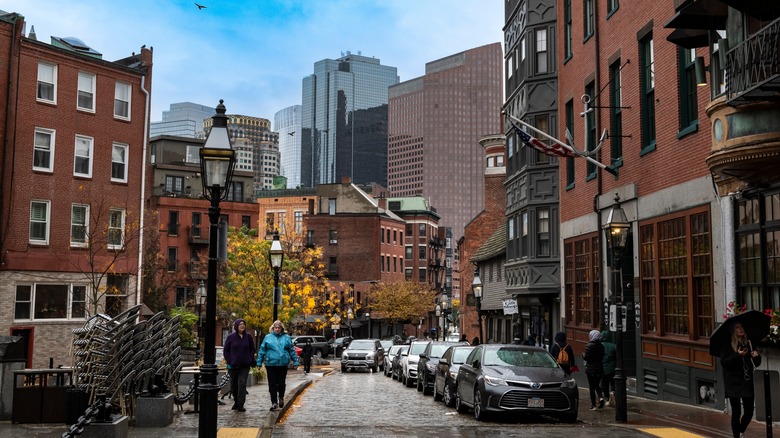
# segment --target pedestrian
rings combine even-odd
[[[307,339],[304,346],[302,347],[301,356],[303,360],[304,368],[304,374],[308,374],[310,371],[312,360],[313,352],[313,348],[309,339]]]
[[[281,321],[275,320],[270,329],[270,333],[265,336],[259,349],[257,359],[257,366],[265,365],[267,373],[269,390],[272,406],[270,410],[275,410],[284,406],[284,400],[286,385],[286,378],[289,364],[292,363],[296,369],[299,364],[290,336],[284,332],[284,326]]]
[[[554,336],[554,342],[550,347],[550,354],[554,357],[566,374],[571,374],[575,363],[575,356],[572,347],[567,342],[565,333],[561,331]],[[561,351],[565,352],[567,354],[561,354]]]
[[[725,396],[728,400],[731,408],[731,427],[734,438],[742,437],[752,419],[754,410],[754,395],[753,370],[761,364],[761,357],[747,338],[743,326],[739,323],[734,323],[732,327],[732,335],[730,344],[724,346],[721,351],[720,359],[723,370]]]
[[[472,347],[473,346],[477,346],[480,345],[480,341],[479,337],[474,337],[471,342]]]
[[[614,385],[614,381],[616,365],[616,346],[612,341],[612,334],[608,329],[601,332],[602,343],[605,352],[603,362],[604,373],[602,378],[602,382],[601,386],[603,395],[608,398],[607,406],[615,406]]]
[[[536,345],[536,334],[534,333],[530,333],[526,340],[524,342],[525,345],[532,346]]]
[[[604,347],[601,342],[601,333],[597,330],[591,330],[589,333],[589,342],[586,346],[584,351],[582,357],[586,365],[586,374],[589,386],[590,397],[592,406],[590,410],[596,410],[604,407],[605,402],[601,388],[601,383],[603,372]]]
[[[459,342],[464,342],[468,343],[468,339],[466,333],[462,334],[460,339]]]
[[[246,332],[246,323],[244,319],[239,318],[234,321],[234,331],[227,337],[223,346],[223,354],[227,364],[227,367],[230,378],[230,388],[234,402],[232,409],[241,412],[245,412],[246,386],[248,376],[250,368],[254,366],[255,343],[251,335]]]

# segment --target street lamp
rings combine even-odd
[[[620,197],[616,194],[614,198],[614,203],[609,213],[604,229],[607,241],[612,253],[612,264],[613,298],[616,310],[615,315],[615,320],[616,335],[615,339],[616,349],[615,387],[616,417],[616,422],[627,422],[627,405],[626,380],[623,357],[623,333],[622,310],[624,302],[620,264],[622,256],[626,246],[628,234],[631,226],[623,210],[620,206]]]
[[[440,331],[441,333],[442,323],[442,318],[441,320],[442,312],[442,308],[440,304],[437,304],[435,308],[435,315],[436,315],[439,328],[436,335],[436,339],[438,342],[439,336]]]
[[[354,316],[354,314],[352,309],[350,306],[347,311],[347,319],[349,331],[349,335],[351,339],[352,337],[352,322],[351,322]]]
[[[203,326],[202,328],[203,319],[201,314],[202,312],[202,306],[206,303],[207,297],[207,290],[204,282],[201,280],[200,284],[197,290],[197,294],[196,298],[198,321],[197,320],[198,330],[198,339],[196,355],[196,361],[200,359],[201,355],[203,332]]]
[[[482,336],[482,330],[481,309],[482,287],[482,283],[479,274],[479,270],[478,265],[475,269],[472,284],[472,290],[476,301],[477,313],[477,317],[479,325],[479,330],[478,334],[480,343],[483,343]]]
[[[273,239],[269,251],[270,264],[274,271],[274,287],[273,310],[273,321],[278,321],[278,307],[282,300],[282,294],[281,289],[279,286],[279,272],[283,262],[284,254],[283,248],[279,238],[278,230],[274,230]]]
[[[200,152],[203,197],[211,202],[208,215],[210,223],[206,304],[206,323],[204,353],[204,361],[200,368],[201,381],[198,390],[200,394],[199,438],[216,438],[218,394],[216,355],[215,347],[216,327],[218,222],[220,217],[219,203],[227,197],[233,174],[236,152],[232,149],[228,133],[226,109],[221,99],[213,118],[213,124],[205,143]]]
[[[442,312],[442,340],[447,342],[447,336],[449,332],[448,310],[449,306],[449,298],[447,295],[443,295],[443,301],[441,302]]]
[[[371,324],[371,320],[370,313],[366,311],[365,316],[368,320],[368,337],[369,339],[372,338]]]

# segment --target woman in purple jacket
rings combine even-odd
[[[246,325],[245,320],[239,318],[234,323],[234,332],[228,336],[223,347],[223,353],[227,364],[228,372],[230,376],[231,391],[234,401],[232,409],[241,412],[245,412],[246,384],[250,368],[254,363],[255,344],[252,337],[246,331]]]

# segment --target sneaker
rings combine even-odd
[[[235,409],[239,412],[246,412],[246,409],[242,406],[239,407]]]
[[[284,405],[284,398],[282,397],[280,397],[279,402],[279,408],[282,408]]]
[[[605,401],[602,397],[599,401],[598,407],[599,409],[604,407],[606,402]]]
[[[278,406],[275,402],[270,409],[270,411],[274,411],[278,409]]]
[[[592,411],[596,411],[599,409],[595,406],[593,406],[589,409]]]

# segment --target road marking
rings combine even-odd
[[[218,430],[217,437],[220,438],[254,438],[258,437],[260,430],[259,428],[231,428],[223,427]]]
[[[664,438],[705,438],[704,436],[684,431],[677,428],[639,428],[639,430],[652,435]]]

